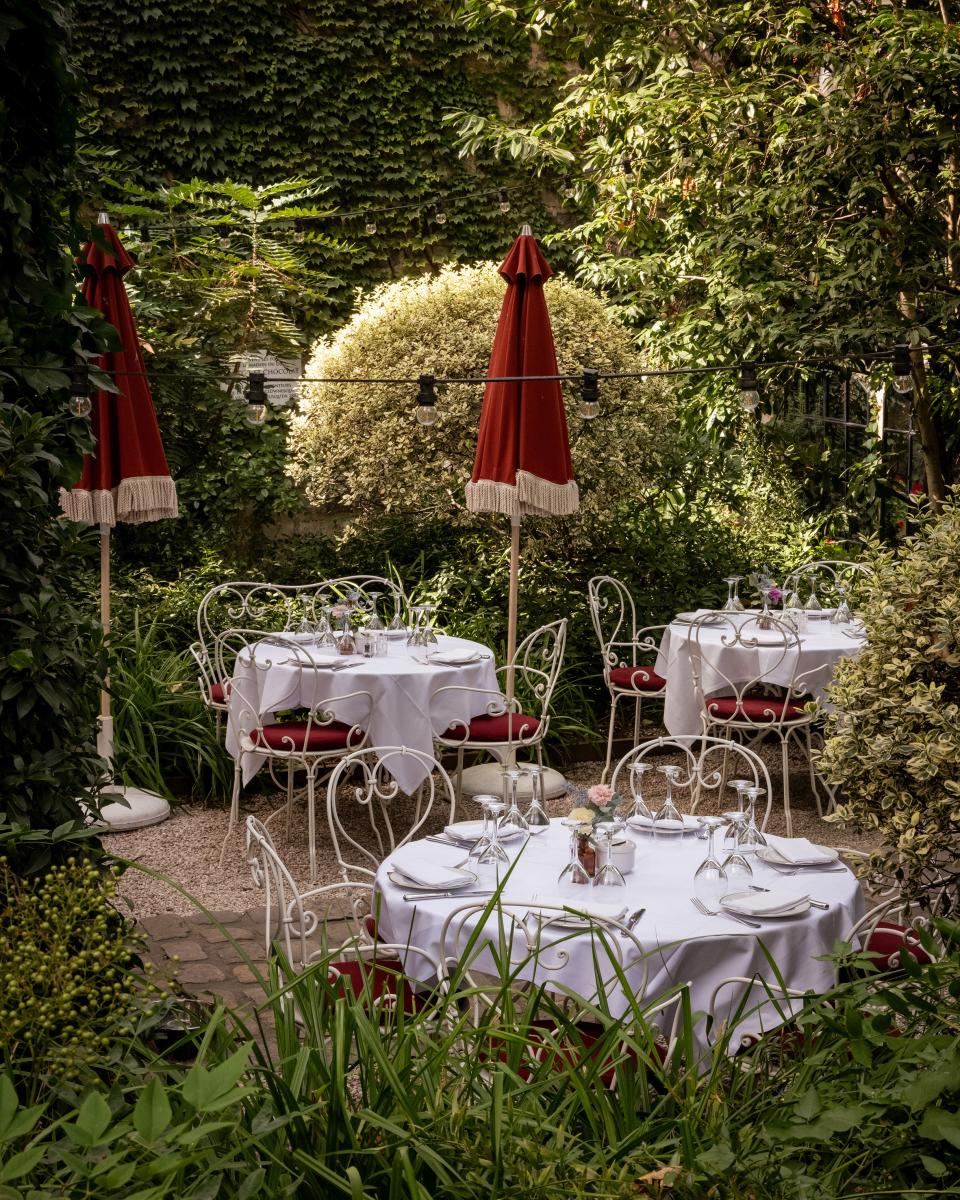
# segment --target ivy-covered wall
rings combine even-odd
[[[489,33],[468,30],[454,18],[454,5],[443,0],[301,0],[297,3],[262,0],[174,0],[130,4],[124,0],[74,0],[74,53],[91,145],[116,153],[109,172],[140,180],[233,178],[262,185],[295,175],[315,177],[329,185],[329,207],[356,215],[331,221],[330,231],[352,240],[350,255],[318,255],[318,264],[335,276],[328,311],[309,314],[320,327],[341,319],[357,285],[426,268],[443,259],[471,260],[501,256],[524,219],[545,231],[556,220],[543,208],[542,184],[507,163],[479,168],[459,158],[452,129],[442,122],[451,107],[486,113],[498,106],[524,112],[553,85],[555,67],[532,56],[529,41],[507,30],[494,42]],[[109,201],[109,187],[98,197],[95,177],[88,184],[90,202]],[[498,188],[511,187],[509,213],[500,212]],[[445,199],[446,223],[437,224],[433,206],[437,197]],[[364,211],[376,214],[377,234],[366,234]]]

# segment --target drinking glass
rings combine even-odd
[[[505,791],[509,797],[509,806],[500,823],[501,830],[516,829],[524,835],[529,836],[529,824],[519,810],[517,794],[517,787],[521,772],[515,768],[508,768],[503,772],[504,778]]]
[[[425,646],[438,645],[438,639],[433,628],[432,619],[437,610],[436,605],[425,604],[420,606],[423,616],[422,639],[421,644]]]
[[[727,890],[727,877],[716,854],[715,843],[716,830],[723,824],[724,818],[717,816],[703,816],[698,819],[700,824],[707,829],[708,835],[707,854],[695,873],[693,883],[694,895],[710,907],[716,908],[720,900]]]
[[[756,855],[757,848],[768,845],[765,838],[756,825],[755,811],[756,801],[765,794],[765,789],[752,785],[745,790],[748,803],[748,818],[746,827],[739,839],[739,852],[745,856]]]
[[[723,611],[730,612],[743,612],[744,606],[739,598],[738,591],[739,584],[744,577],[736,576],[724,578],[724,581],[728,587],[728,597],[726,602],[723,607]]]
[[[613,837],[618,828],[613,821],[599,823],[595,827],[601,839],[604,850],[604,863],[596,872],[593,881],[593,887],[622,887],[627,884],[621,871],[613,862]]]
[[[562,822],[571,830],[570,845],[570,858],[558,877],[558,885],[564,886],[568,884],[587,886],[591,884],[591,878],[579,859],[579,822],[566,819]]]
[[[400,597],[395,594],[394,601],[394,605],[395,609],[394,614],[387,628],[393,632],[404,631],[407,627],[403,617]]]
[[[486,808],[490,818],[488,823],[489,837],[487,844],[477,857],[477,866],[482,867],[492,866],[499,876],[499,868],[503,865],[509,864],[509,857],[499,840],[499,819],[505,811],[506,805],[496,797],[491,797],[487,799]]]
[[[422,623],[423,625],[424,606],[420,605],[412,605],[411,610],[412,621],[406,641],[407,646],[418,647],[424,645]]]
[[[851,614],[847,600],[846,593],[846,588],[844,584],[837,582],[835,587],[839,597],[839,602],[830,619],[831,623],[835,625],[846,625],[850,623],[851,619]]]
[[[332,607],[329,603],[329,595],[324,594],[320,596],[321,602],[321,619],[316,628],[318,646],[336,648],[337,643],[333,631],[331,619],[332,615]]]
[[[367,625],[367,629],[376,632],[382,631],[384,627],[378,613],[377,603],[382,593],[378,591],[370,591],[367,595],[367,607],[370,614],[370,618]]]
[[[653,816],[644,799],[642,792],[643,776],[652,769],[652,765],[644,762],[634,762],[631,767],[630,779],[631,783],[631,790],[634,802],[629,816],[633,818],[639,818],[652,823]]]
[[[822,610],[822,606],[816,594],[816,583],[815,576],[811,575],[810,583],[811,587],[810,595],[804,607],[808,613],[819,614]]]
[[[550,819],[543,806],[543,786],[542,769],[539,765],[533,764],[526,768],[531,784],[531,801],[525,816],[529,834],[534,835],[540,834],[550,827]]]
[[[490,843],[490,823],[491,819],[488,804],[498,802],[498,797],[490,794],[479,794],[474,797],[475,802],[481,806],[483,826],[481,837],[475,842],[469,851],[468,858],[473,859],[479,859]]]
[[[679,767],[673,764],[669,764],[656,769],[665,776],[667,795],[662,807],[658,810],[653,819],[653,830],[654,836],[664,838],[678,838],[682,836],[684,828],[682,816],[674,804],[673,799],[673,787],[678,783],[680,771]]]
[[[738,847],[741,834],[746,829],[747,817],[745,809],[745,797],[746,789],[751,786],[752,780],[739,778],[730,781],[728,786],[736,789],[737,795],[737,812],[728,812],[723,815],[728,822],[723,839],[723,849],[728,850],[734,850]]]

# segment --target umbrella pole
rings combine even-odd
[[[100,523],[100,580],[101,622],[103,629],[105,642],[109,640],[111,607],[110,535],[110,524]],[[113,765],[113,735],[109,688],[109,674],[104,676],[104,683],[100,697],[100,717],[98,737],[98,753],[108,761],[112,777]]]
[[[511,540],[508,615],[507,654],[507,701],[512,703],[515,689],[514,670],[514,659],[517,643],[518,581],[521,519],[520,515],[512,515],[511,520]]]

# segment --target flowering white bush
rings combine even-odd
[[[291,472],[313,504],[368,517],[399,510],[471,520],[465,509],[464,485],[472,470],[483,391],[482,385],[452,385],[438,397],[438,422],[427,429],[415,423],[416,386],[307,384],[290,432]],[[362,304],[349,324],[317,346],[307,367],[307,376],[403,378],[428,373],[438,376],[484,376],[506,286],[492,262],[384,285]],[[664,386],[632,380],[602,381],[600,387],[601,417],[587,422],[578,417],[579,387],[565,386],[574,469],[581,491],[581,522],[642,501],[646,491],[661,488],[671,440],[665,435],[666,397]],[[556,277],[545,286],[561,374],[593,366],[602,371],[635,370],[639,365],[628,334],[592,293]]]

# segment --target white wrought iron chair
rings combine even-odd
[[[889,896],[866,912],[843,937],[844,941],[870,958],[869,970],[884,973],[902,969],[903,954],[910,954],[919,964],[926,964],[937,960],[943,952],[942,944],[931,923],[929,914],[919,911],[901,895]]]
[[[252,755],[265,757],[275,783],[286,790],[287,831],[289,836],[294,798],[294,771],[304,770],[311,883],[316,879],[316,829],[315,796],[319,772],[331,769],[336,761],[366,745],[373,704],[369,691],[357,690],[316,699],[321,673],[330,673],[322,658],[314,657],[309,648],[290,637],[271,635],[268,639],[256,630],[232,630],[216,636],[214,664],[223,679],[232,671],[227,695],[228,719],[237,744],[229,826],[221,852],[220,866],[224,865],[227,847],[239,818],[239,802],[245,758]],[[289,708],[302,710],[296,720],[278,722],[261,710],[262,683],[273,668],[287,668],[289,676],[284,690]],[[276,778],[274,767],[285,764],[287,769],[285,785]],[[344,714],[345,720],[338,719],[337,712]]]
[[[355,998],[369,1000],[374,1007],[393,1008],[401,997],[403,1006],[408,1012],[418,1008],[420,992],[403,974],[403,957],[409,950],[428,963],[436,963],[435,956],[418,947],[384,942],[378,937],[371,881],[339,882],[301,892],[278,852],[266,826],[251,814],[246,821],[246,855],[254,882],[263,890],[265,899],[264,930],[265,951],[268,959],[279,944],[289,967],[298,974],[321,960],[326,963],[328,981],[336,986],[341,980]]]
[[[214,665],[204,648],[202,643],[198,641],[189,646],[189,651],[197,667],[198,672],[197,679],[198,690],[204,704],[215,716],[217,732],[220,732],[228,706],[227,702],[228,682],[219,682],[214,675]]]
[[[689,643],[694,685],[704,734],[745,739],[750,746],[773,735],[781,744],[783,804],[787,837],[793,836],[790,797],[789,746],[794,741],[806,753],[812,791],[821,817],[824,811],[819,788],[826,790],[828,808],[834,799],[817,775],[812,754],[811,730],[819,715],[809,695],[809,678],[822,668],[799,673],[800,640],[795,631],[774,617],[755,616],[737,620],[722,613],[710,613],[693,622]],[[733,651],[735,666],[724,671],[721,662],[723,651]]]
[[[849,601],[851,592],[855,594],[857,587],[874,574],[874,568],[865,562],[842,560],[813,560],[797,567],[784,578],[783,593],[786,598],[795,592],[801,604],[805,606],[810,596],[819,593],[818,601],[836,605],[842,591]]]
[[[588,596],[591,619],[600,645],[604,682],[610,694],[611,702],[605,763],[601,778],[605,783],[611,764],[617,706],[622,699],[633,700],[635,709],[633,741],[638,742],[643,699],[664,698],[667,681],[654,670],[653,663],[657,655],[664,625],[638,627],[635,604],[630,591],[623,582],[611,576],[595,576],[588,582]]]
[[[738,1053],[751,1050],[767,1034],[780,1030],[780,1052],[798,1053],[804,1041],[803,1029],[792,1023],[812,993],[786,987],[781,981],[756,974],[752,976],[732,976],[720,981],[713,990],[709,1004],[706,1029],[708,1043],[714,1045],[725,1035],[729,1035],[731,1052]]]
[[[731,807],[732,798],[725,788],[731,778],[743,778],[764,789],[767,801],[759,829],[766,830],[772,803],[772,787],[768,770],[761,757],[753,750],[737,741],[701,735],[678,735],[650,739],[631,750],[616,763],[611,778],[612,791],[637,799],[636,776],[632,769],[635,764],[663,758],[667,755],[679,758],[680,774],[673,786],[675,790],[689,790],[689,812],[695,812],[702,799],[714,800],[718,811],[723,812]]]
[[[680,1007],[678,995],[662,997],[654,1005],[645,1000],[648,975],[648,956],[634,933],[618,920],[583,913],[575,925],[559,926],[554,922],[577,916],[577,900],[534,905],[517,901],[470,901],[450,911],[441,929],[439,963],[443,986],[468,1003],[472,1022],[482,1029],[492,1029],[490,1044],[481,1051],[495,1058],[508,1058],[511,1038],[500,1039],[497,1032],[515,1026],[526,1036],[518,1072],[527,1079],[545,1064],[593,1063],[601,1080],[609,1086],[616,1077],[616,1062],[630,1062],[632,1070],[669,1061],[676,1047]],[[627,1026],[632,1032],[638,1015],[647,1028],[635,1039],[605,1045],[603,1017],[610,1012],[607,1000],[626,978],[629,988]],[[584,995],[564,980],[573,956],[588,960],[580,975],[591,982]]]
[[[510,704],[502,691],[453,685],[436,688],[431,697],[431,714],[435,743],[457,752],[456,795],[461,800],[465,751],[485,752],[502,764],[515,759],[519,750],[534,750],[538,764],[542,765],[542,744],[548,731],[550,716],[549,707],[563,661],[568,621],[564,618],[541,627],[526,637],[517,648],[512,662],[497,668],[497,676],[505,679],[512,670],[514,681],[514,697]],[[436,715],[447,699],[456,699],[458,708],[483,709],[482,714],[467,720],[456,720],[452,723],[440,722]]]
[[[447,772],[431,755],[406,747],[389,746],[349,753],[336,764],[327,784],[327,817],[331,842],[341,876],[345,882],[365,880],[371,888],[379,865],[399,846],[416,839],[432,817],[441,819],[442,826],[455,821],[456,801],[453,785]],[[429,774],[411,797],[404,794],[391,772],[391,766],[403,757],[416,759]]]

